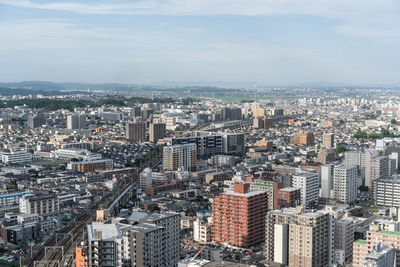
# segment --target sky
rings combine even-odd
[[[400,1],[396,0],[196,0],[107,0],[0,0],[0,81],[8,82],[12,81],[41,80],[61,82],[90,82],[147,83],[169,81],[189,82],[210,81],[247,82],[261,84],[289,84],[324,81],[334,83],[365,84],[400,84],[399,66],[400,58]]]

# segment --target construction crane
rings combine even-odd
[[[190,263],[196,259],[197,257],[202,251],[206,246],[205,244],[193,257],[193,258],[190,259],[187,264],[186,267],[189,267]]]

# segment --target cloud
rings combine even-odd
[[[70,2],[36,2],[28,0],[0,0],[0,4],[32,9],[37,9],[61,11],[83,14],[108,14],[131,15],[156,15],[175,16],[208,15],[231,15],[254,16],[272,15],[293,14],[322,17],[333,21],[340,26],[334,28],[337,32],[355,37],[372,38],[384,38],[388,40],[397,40],[399,35],[400,22],[398,18],[400,11],[400,1],[396,0],[302,0],[193,0],[144,0],[107,3],[84,3],[80,1]],[[369,28],[374,30],[369,32]]]

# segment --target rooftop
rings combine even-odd
[[[99,240],[95,238],[95,232],[101,232],[102,236],[101,240],[107,241],[111,241],[115,239],[119,239],[122,238],[119,228],[120,227],[116,224],[92,224],[87,226],[88,230],[88,241]]]

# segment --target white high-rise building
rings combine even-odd
[[[86,115],[82,114],[73,114],[67,116],[67,128],[71,130],[80,129],[86,129],[87,125],[86,119]]]
[[[337,200],[344,203],[352,203],[356,200],[357,196],[357,184],[358,172],[356,166],[336,166],[334,169],[334,195]]]
[[[316,173],[306,172],[301,172],[293,175],[292,180],[292,187],[301,189],[301,205],[308,208],[313,208],[317,207],[318,204],[319,186],[320,183],[318,175]]]
[[[325,165],[321,166],[321,198],[323,198],[328,199],[333,198],[333,192],[334,194],[333,187],[334,189],[333,175],[333,171],[334,169],[332,165]]]

